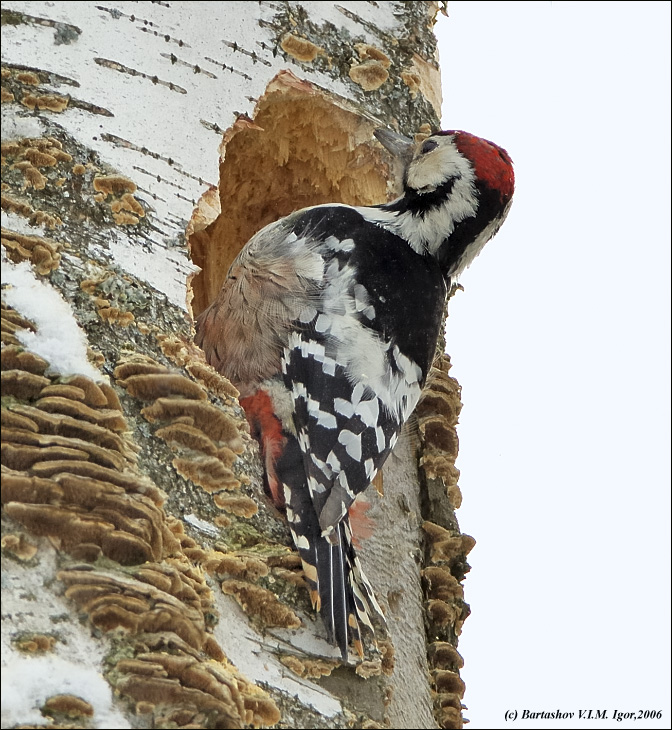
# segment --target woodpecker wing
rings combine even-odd
[[[281,417],[287,441],[274,469],[284,489],[288,521],[310,585],[313,604],[319,608],[330,636],[346,658],[350,639],[361,653],[360,622],[371,628],[370,615],[382,614],[352,546],[348,510],[356,496],[368,486],[394,446],[402,427],[416,404],[433,355],[443,311],[445,284],[438,267],[427,257],[413,251],[405,241],[349,206],[329,205],[299,211],[257,233],[234,262],[218,298],[198,319],[198,341],[211,363],[235,383],[242,393],[282,379],[286,401]]]
[[[403,426],[416,404],[433,356],[445,299],[445,284],[439,269],[428,259],[412,251],[405,242],[348,206],[320,206],[304,211],[294,219],[293,231],[299,240],[310,241],[324,260],[324,272],[318,298],[302,317],[288,333],[282,357],[282,371],[285,384],[293,399],[293,419],[302,465],[296,457],[278,462],[278,474],[287,486],[288,515],[299,552],[329,633],[345,653],[349,635],[359,644],[359,622],[371,627],[369,616],[375,613],[385,621],[353,549],[347,510],[358,494],[367,488],[393,448]],[[306,517],[306,487],[319,525]]]
[[[280,360],[288,331],[305,315],[304,310],[314,298],[323,276],[323,260],[305,238],[300,239],[292,232],[291,217],[282,219],[266,227],[253,236],[232,264],[218,296],[196,321],[196,344],[202,348],[209,363],[234,383],[244,397],[256,388],[261,381],[276,376],[280,370]]]

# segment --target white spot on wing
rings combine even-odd
[[[333,358],[327,355],[324,345],[314,340],[303,338],[299,332],[291,332],[288,336],[288,344],[289,348],[300,352],[302,357],[307,358],[312,358],[322,365],[322,369],[326,374],[334,376],[337,363]],[[290,357],[286,350],[285,359]],[[320,315],[318,319],[324,315]]]
[[[298,434],[297,438],[300,448],[303,453],[308,453],[310,449],[308,439],[306,434],[302,431]]]
[[[320,333],[324,333],[328,331],[329,325],[329,318],[323,314],[320,314],[317,318],[315,325],[315,330]]]
[[[337,426],[337,421],[334,415],[326,412],[320,409],[320,404],[311,399],[309,403],[309,411],[315,416],[318,425],[328,429],[335,429]],[[317,404],[315,408],[313,409],[313,404]]]
[[[338,252],[347,252],[351,251],[354,247],[354,240],[350,238],[341,240],[334,236],[329,236],[324,241],[325,245],[331,250]]]
[[[329,479],[333,476],[333,472],[331,466],[327,463],[318,458],[315,454],[311,452],[310,456],[312,461],[323,474]]]
[[[352,393],[352,397],[351,399],[353,404],[356,405],[360,402],[365,392],[365,386],[362,382],[358,382],[353,389]]]
[[[365,472],[368,480],[371,481],[376,472],[374,465],[373,459],[367,459],[364,464],[365,468]]]
[[[362,453],[361,438],[361,434],[356,434],[344,428],[338,435],[338,440],[344,447],[349,456],[356,461],[361,460]]]
[[[332,451],[327,458],[327,464],[332,468],[333,472],[340,472],[341,468],[341,465],[339,460]]]
[[[292,535],[295,545],[300,549],[309,550],[310,546],[308,539],[303,535],[299,536],[295,531],[290,528],[290,531]]]
[[[379,403],[377,399],[359,401],[355,409],[355,412],[366,426],[371,427],[377,426],[380,411],[379,407]]]
[[[314,476],[310,476],[308,479],[308,484],[311,495],[318,494],[325,492],[325,486],[318,482]]]
[[[349,401],[345,400],[341,398],[334,398],[334,408],[335,412],[349,419],[353,414],[354,410],[353,404]]]
[[[385,438],[383,430],[378,425],[375,429],[376,439],[376,445],[379,453],[383,452],[385,448]]]

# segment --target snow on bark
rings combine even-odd
[[[21,330],[16,334],[17,338],[25,348],[45,359],[53,371],[61,375],[82,374],[94,379],[100,379],[101,374],[89,361],[87,355],[88,342],[85,334],[75,319],[72,309],[57,290],[37,278],[28,262],[13,264],[5,259],[3,254],[3,269],[2,282],[6,289],[4,295],[4,302],[36,325],[36,331]]]

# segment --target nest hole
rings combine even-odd
[[[340,202],[353,205],[370,205],[384,202],[389,198],[387,182],[390,174],[382,149],[373,137],[374,124],[305,83],[306,89],[296,89],[294,85],[268,92],[260,99],[254,119],[240,118],[224,136],[220,169],[219,197],[221,212],[215,220],[189,237],[192,259],[202,270],[192,281],[192,310],[195,318],[215,298],[233,260],[253,234],[268,224],[298,209],[319,204]]]

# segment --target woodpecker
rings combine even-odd
[[[392,202],[366,207],[330,203],[301,209],[263,228],[250,239],[232,264],[218,297],[196,320],[197,340],[209,363],[235,385],[264,462],[267,488],[276,506],[285,511],[295,545],[301,558],[313,606],[321,615],[331,642],[338,646],[345,663],[350,642],[362,657],[361,624],[373,631],[372,616],[385,619],[353,546],[348,510],[385,462],[419,398],[434,356],[450,287],[502,225],[510,207],[515,184],[512,162],[505,149],[464,131],[439,131],[416,143],[382,128],[374,133],[379,141],[404,163],[403,194]]]

